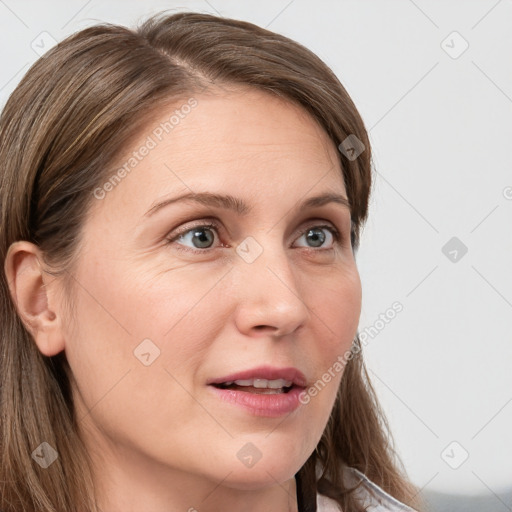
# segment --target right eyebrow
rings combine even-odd
[[[144,217],[149,217],[153,215],[162,208],[174,203],[182,201],[193,201],[208,206],[220,207],[226,209],[232,210],[241,215],[247,216],[252,209],[242,200],[230,195],[223,195],[209,192],[195,193],[191,192],[175,197],[163,199],[155,204],[145,213]]]

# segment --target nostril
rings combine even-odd
[[[263,331],[267,330],[274,331],[278,329],[275,327],[270,326],[266,325],[256,325],[258,326],[254,326],[254,330],[255,329],[259,331]]]

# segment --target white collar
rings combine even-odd
[[[360,480],[362,483],[354,492],[355,496],[363,507],[368,512],[415,512],[413,509],[402,503],[387,493],[374,483],[369,480],[366,476],[355,468],[345,467],[343,477],[346,484],[351,485],[356,485]],[[333,500],[318,493],[317,498],[317,512],[340,512],[339,505]]]

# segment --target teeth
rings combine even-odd
[[[246,380],[235,380],[234,383],[239,386],[244,386],[257,388],[264,389],[262,388],[278,389],[286,387],[291,387],[293,383],[289,381],[282,379],[271,380],[263,379],[250,379]],[[230,385],[233,383],[226,383],[226,385]]]
[[[253,381],[251,380],[237,380],[233,382],[236,383],[234,384],[241,386],[253,386]]]

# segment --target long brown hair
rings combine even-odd
[[[371,148],[363,122],[351,99],[332,71],[313,53],[292,40],[246,22],[195,13],[160,14],[147,19],[135,30],[103,23],[71,35],[47,53],[32,66],[8,100],[0,118],[0,257],[3,264],[10,244],[23,239],[38,245],[53,276],[61,276],[68,290],[72,290],[72,268],[79,254],[80,234],[88,208],[93,201],[92,190],[111,176],[113,163],[156,110],[165,103],[205,89],[211,84],[245,84],[275,94],[301,106],[316,119],[336,146],[353,134],[366,146],[356,160],[338,152],[351,211],[353,249],[358,250],[360,230],[367,217],[371,183]],[[0,356],[0,509],[4,512],[34,511],[43,512],[97,512],[90,460],[80,438],[70,391],[70,369],[63,352],[50,358],[41,354],[19,316],[3,271],[0,280]],[[318,491],[335,499],[345,512],[360,510],[350,489],[344,487],[341,469],[346,465],[356,467],[397,499],[411,503],[414,497],[389,443],[390,436],[363,363],[360,342],[356,339],[352,358],[347,364],[332,414],[319,445],[300,471],[301,482],[310,492]],[[58,459],[45,470],[33,462],[31,454],[44,441],[57,450]],[[324,467],[321,477],[315,476],[315,467]]]

